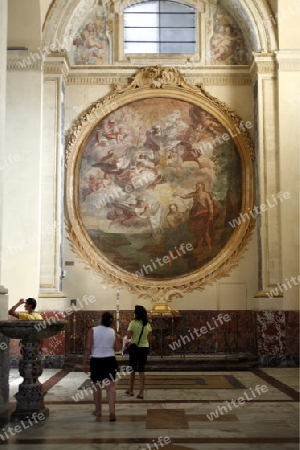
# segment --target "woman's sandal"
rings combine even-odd
[[[144,399],[144,396],[139,394],[139,396],[138,394],[136,398],[139,399]]]
[[[129,396],[134,396],[134,393],[128,390],[124,393]]]

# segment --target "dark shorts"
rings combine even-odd
[[[116,373],[118,371],[118,367],[117,362],[115,356],[100,358],[95,358],[91,357],[90,362],[90,378],[94,383],[98,382],[102,382],[104,379],[108,379],[112,381],[115,379]]]
[[[137,352],[132,355],[129,356],[129,364],[132,368],[134,372],[138,371],[139,372],[145,372],[145,366],[147,361],[147,357],[149,353],[149,347],[138,347]]]

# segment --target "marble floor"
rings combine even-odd
[[[112,450],[197,450],[242,450],[246,449],[265,450],[299,450],[299,417],[298,412],[299,390],[299,370],[295,368],[265,368],[246,371],[228,372],[157,372],[147,373],[145,395],[143,400],[126,396],[125,392],[128,385],[128,375],[121,375],[117,383],[116,422],[109,422],[108,413],[108,405],[104,393],[103,412],[102,417],[96,418],[92,415],[93,408],[92,393],[84,388],[88,383],[88,376],[81,372],[69,372],[58,369],[45,369],[40,379],[46,393],[45,402],[51,413],[45,421],[26,428],[15,429],[15,424],[8,422],[9,415],[15,409],[15,394],[21,381],[17,369],[10,369],[10,399],[9,410],[1,415],[0,444],[5,445],[11,450],[19,449],[56,450],[60,449],[69,450],[97,449]]]

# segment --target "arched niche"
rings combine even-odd
[[[83,22],[89,15],[92,9],[101,6],[101,8],[106,9],[108,17],[110,21],[110,29],[111,33],[117,41],[117,45],[121,45],[119,33],[114,33],[114,19],[116,14],[121,15],[124,7],[138,2],[135,0],[130,0],[125,3],[121,0],[117,0],[113,2],[105,0],[98,2],[98,0],[74,0],[70,3],[63,0],[56,0],[52,4],[49,10],[45,21],[43,33],[44,44],[48,47],[55,45],[58,50],[64,50],[69,52],[73,42],[73,37],[77,30],[82,26]],[[270,17],[272,12],[266,0],[224,0],[214,1],[202,0],[201,2],[194,0],[186,0],[186,3],[195,6],[197,11],[204,14],[209,8],[213,8],[219,5],[226,10],[237,23],[242,31],[246,41],[253,52],[257,52],[270,53],[277,49],[277,42],[276,29]],[[118,58],[117,54],[112,62]]]

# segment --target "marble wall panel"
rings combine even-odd
[[[188,354],[209,353],[231,353],[246,352],[256,354],[255,325],[255,316],[253,311],[190,311],[180,311],[180,318],[173,318],[162,316],[151,317],[150,320],[153,328],[152,349],[152,355]],[[70,322],[66,336],[66,353],[82,353],[84,349],[84,344],[87,331],[89,327],[97,325],[101,320],[101,311],[80,311],[68,317]],[[127,327],[133,316],[132,311],[120,311],[120,334],[125,337]],[[175,346],[171,347],[174,342],[178,342]],[[223,320],[225,315],[227,320]]]
[[[293,357],[293,364],[297,364],[297,356],[299,352],[299,311],[194,311],[186,310],[180,312],[180,317],[174,318],[159,316],[149,318],[153,328],[152,350],[151,355],[156,356],[208,354],[233,354],[242,353],[258,355],[263,366],[273,365],[275,367],[282,364],[282,357]],[[66,317],[64,312],[54,311],[46,311],[41,313],[45,319],[52,320],[66,319],[68,323],[64,331],[53,337],[43,341],[43,353],[44,367],[63,367],[65,355],[83,353],[88,329],[101,323],[102,311],[78,311]],[[126,335],[127,326],[133,318],[133,311],[120,311],[120,327],[119,332],[122,337]],[[19,358],[19,345],[17,340],[10,340],[10,352],[12,365],[16,366]],[[113,315],[116,311],[110,311]]]
[[[257,335],[258,355],[269,355],[284,354],[286,347],[286,324],[285,317],[286,313],[283,311],[257,311]]]

